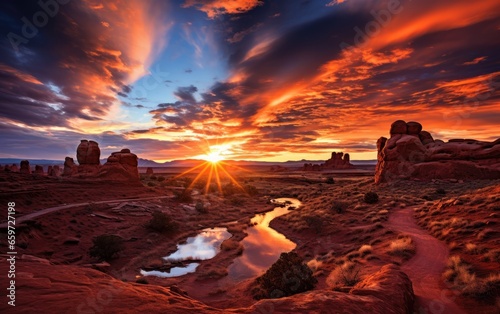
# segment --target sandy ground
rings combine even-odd
[[[20,254],[28,254],[49,260],[53,263],[96,268],[122,281],[146,280],[150,284],[164,286],[176,286],[185,291],[192,297],[214,307],[222,308],[253,305],[249,290],[253,280],[227,283],[227,268],[241,252],[238,242],[246,236],[249,221],[255,214],[271,210],[270,199],[278,197],[294,197],[302,201],[303,206],[289,214],[271,221],[271,226],[297,244],[296,252],[308,262],[319,282],[316,289],[332,289],[327,279],[330,272],[347,260],[363,266],[361,276],[367,276],[389,263],[401,265],[414,282],[415,291],[427,313],[439,313],[442,306],[453,313],[460,313],[456,303],[467,313],[492,312],[491,300],[477,300],[460,296],[447,289],[442,279],[442,272],[447,258],[449,247],[429,235],[429,231],[420,228],[413,222],[413,208],[429,207],[447,198],[471,195],[480,189],[500,185],[494,181],[462,183],[442,181],[432,182],[407,182],[403,184],[374,186],[372,177],[343,175],[337,178],[333,173],[301,172],[274,173],[266,172],[241,172],[234,176],[242,185],[254,185],[259,193],[253,196],[237,193],[230,197],[224,197],[215,191],[203,196],[203,188],[194,190],[192,202],[181,202],[173,197],[182,188],[182,184],[165,174],[163,183],[146,176],[138,185],[125,185],[52,179],[28,175],[12,174],[0,174],[0,202],[5,203],[15,201],[19,221],[18,248]],[[161,257],[175,251],[176,245],[205,227],[228,227],[236,244],[210,260],[203,261],[195,273],[176,278],[140,278],[139,271],[142,267],[162,264]],[[98,262],[87,254],[94,237],[104,233],[118,235],[124,239],[125,249],[107,266],[91,266]],[[154,210],[160,210],[171,216],[181,227],[175,234],[161,234],[148,230],[145,226]],[[415,256],[391,254],[390,245],[403,233],[410,234],[417,248]],[[379,202],[369,205],[363,201],[364,194],[370,191],[378,192]],[[200,213],[193,209],[196,200],[210,203],[208,213]],[[340,213],[332,209],[332,203],[342,201],[346,208]],[[494,263],[483,262],[480,267],[486,271],[495,269]],[[490,245],[498,247],[498,236],[487,237]],[[0,213],[0,223],[5,222],[6,212]],[[447,191],[446,196],[436,192],[439,187]],[[328,177],[336,178],[333,184],[326,184]],[[361,253],[361,246],[369,246],[369,250]],[[480,204],[474,207],[481,212]]]

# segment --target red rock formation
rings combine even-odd
[[[20,163],[20,173],[30,174],[31,172],[29,162],[28,160],[22,160]]]
[[[320,165],[317,164],[305,163],[302,170],[307,171],[319,171],[327,169],[351,169],[355,167],[350,162],[350,157],[348,153],[344,154],[343,152],[332,152],[330,159],[326,160],[326,162]]]
[[[97,142],[85,140],[81,140],[81,142],[77,148],[77,160],[80,165],[100,165],[100,150]]]
[[[115,152],[111,154],[108,158],[106,163],[99,169],[98,176],[100,178],[108,180],[121,181],[136,181],[140,180],[138,169],[138,158],[136,154],[131,153],[129,149],[123,149],[119,152]]]
[[[40,174],[43,175],[44,173],[43,166],[37,165],[35,165],[35,169],[34,173],[36,174]]]
[[[434,140],[430,133],[422,130],[421,124],[417,122],[407,122],[404,127],[402,119],[393,123],[390,130],[391,138],[382,137],[377,141],[378,159],[375,174],[375,183],[394,181],[398,179],[418,179],[422,180],[441,179],[500,179],[500,139],[493,142],[485,142],[473,140],[451,140],[446,143],[440,140]]]
[[[153,169],[152,167],[148,167],[146,171],[146,174],[149,175],[153,175],[154,174]]]
[[[16,261],[18,283],[23,288],[18,290],[21,297],[16,298],[16,307],[23,309],[35,308],[40,313],[170,313],[174,314],[181,313],[337,313],[383,313],[404,314],[413,312],[414,295],[411,280],[395,265],[384,265],[380,271],[364,279],[353,288],[350,293],[346,293],[323,289],[314,290],[278,299],[263,299],[248,307],[220,309],[209,306],[188,296],[178,288],[155,285],[145,285],[122,281],[100,271],[71,265],[53,265],[46,259],[23,256]],[[12,307],[5,302],[0,302],[0,313],[10,313]],[[1,273],[8,273],[8,263],[2,261],[0,268]]]
[[[48,172],[48,176],[52,176],[57,177],[61,175],[60,167],[57,165],[53,166],[49,166]]]
[[[68,176],[75,175],[77,172],[78,174],[78,167],[74,162],[73,158],[69,157],[66,157],[65,160],[64,165],[63,176]]]

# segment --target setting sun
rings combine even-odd
[[[207,161],[213,163],[217,163],[223,160],[224,160],[224,158],[221,154],[221,152],[217,152],[215,151],[207,154],[204,158]]]

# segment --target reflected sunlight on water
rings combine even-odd
[[[263,274],[279,257],[281,253],[293,250],[297,245],[285,237],[284,235],[269,227],[269,223],[275,218],[286,214],[290,212],[289,207],[298,207],[301,203],[297,199],[285,198],[280,198],[273,202],[280,203],[288,202],[285,207],[277,207],[272,211],[255,216],[251,221],[258,224],[253,227],[247,229],[248,236],[244,238],[241,242],[244,248],[242,255],[233,261],[228,270],[229,277],[234,280],[240,280],[249,278]]]

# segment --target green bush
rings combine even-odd
[[[91,257],[96,257],[102,260],[108,261],[115,257],[115,255],[119,253],[123,248],[123,239],[116,235],[104,234],[97,237],[93,239],[93,246],[90,248],[89,253]]]
[[[374,192],[368,192],[364,194],[364,202],[370,204],[374,204],[378,202],[379,198],[378,194]]]
[[[256,286],[252,290],[252,294],[255,299],[272,298],[279,298],[299,293],[313,289],[317,283],[317,279],[312,276],[313,272],[294,251],[289,253],[282,253],[279,259],[267,270],[265,274],[259,277],[255,281]]]
[[[173,221],[171,217],[162,212],[158,211],[154,211],[152,214],[152,219],[148,222],[147,226],[148,228],[158,232],[164,233],[168,233],[175,232],[178,228],[178,224],[174,221]]]

